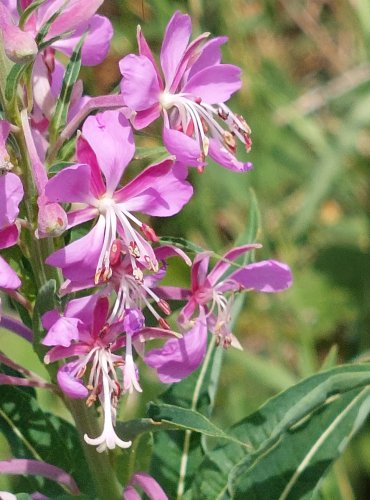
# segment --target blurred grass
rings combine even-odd
[[[153,222],[159,235],[184,236],[200,245],[222,253],[244,231],[250,205],[250,187],[256,192],[262,217],[262,231],[259,240],[265,247],[255,255],[257,259],[273,258],[288,262],[294,272],[294,287],[280,296],[251,295],[239,319],[236,332],[246,353],[228,351],[226,357],[215,416],[224,425],[228,425],[254,409],[268,397],[302,377],[319,369],[333,345],[337,345],[338,363],[349,361],[370,350],[369,328],[370,324],[369,204],[370,108],[370,3],[366,0],[277,0],[195,0],[183,1],[161,0],[136,1],[106,0],[100,10],[114,21],[115,35],[110,56],[102,65],[85,71],[86,89],[91,94],[108,92],[120,82],[117,61],[130,51],[136,52],[136,25],[140,23],[154,51],[159,52],[162,35],[169,18],[176,9],[193,14],[194,35],[209,30],[214,35],[228,34],[229,42],[223,49],[224,61],[236,64],[243,69],[243,88],[229,105],[245,117],[252,129],[253,149],[248,156],[241,151],[240,156],[254,162],[254,171],[244,174],[233,174],[216,165],[210,165],[202,175],[191,172],[191,179],[196,187],[195,197],[177,218]],[[339,465],[340,471],[332,471],[324,484],[320,498],[352,498],[370,498],[368,445],[370,432],[368,427],[354,442]],[[126,418],[143,409],[146,396],[153,397],[161,390],[159,385],[151,386],[152,374],[144,368],[145,397],[135,398],[121,411]],[[160,124],[156,124],[138,138],[138,145],[153,146],[160,144]],[[184,270],[180,267],[174,274],[184,280]]]

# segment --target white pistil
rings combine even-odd
[[[99,350],[99,368],[101,369],[103,388],[103,399],[104,425],[102,434],[96,438],[91,438],[85,433],[84,438],[85,442],[89,444],[97,447],[97,451],[100,453],[107,449],[113,449],[117,446],[124,448],[130,447],[132,443],[131,441],[124,441],[119,438],[115,432],[114,428],[115,418],[115,409],[112,405],[113,388],[113,384],[108,372],[108,352],[104,349]]]
[[[139,384],[136,372],[136,368],[133,360],[132,351],[132,344],[131,337],[128,333],[126,336],[126,350],[124,372],[124,389],[130,393],[132,393],[134,389],[139,392],[143,392]]]

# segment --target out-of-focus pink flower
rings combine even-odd
[[[82,35],[87,31],[87,35],[82,50],[82,61],[84,65],[96,65],[104,60],[108,52],[113,32],[110,20],[95,13],[104,0],[91,0],[85,3],[78,0],[47,0],[43,2],[30,14],[21,30],[15,23],[18,21],[17,0],[9,0],[6,5],[0,4],[0,26],[4,31],[4,39],[6,54],[11,58],[17,57],[16,62],[21,62],[20,57],[30,57],[34,58],[38,51],[35,40],[40,30],[60,8],[60,13],[52,23],[44,41],[51,41],[51,46],[67,55],[71,54]],[[53,42],[53,38],[63,35],[63,39]],[[22,9],[27,8],[27,2],[22,2]]]
[[[208,33],[204,33],[189,44],[192,26],[190,16],[176,12],[167,26],[162,45],[160,57],[163,79],[152,53],[139,27],[138,32],[139,57],[131,53],[120,61],[120,69],[123,76],[121,91],[127,105],[134,113],[132,121],[134,126],[139,129],[148,125],[162,114],[164,122],[163,137],[167,149],[177,157],[178,161],[190,166],[204,167],[207,154],[226,168],[240,172],[253,168],[251,163],[244,163],[236,159],[236,138],[241,141],[249,152],[251,146],[250,129],[243,117],[234,114],[225,104],[232,94],[241,87],[240,69],[233,65],[221,63],[220,47],[228,38],[219,37],[207,42]]]
[[[148,474],[144,472],[136,472],[131,478],[127,486],[124,490],[123,495],[123,500],[140,500],[141,496],[137,492],[134,487],[138,487],[143,490],[150,500],[168,500],[167,496],[161,487],[155,479]]]
[[[118,111],[108,111],[88,118],[84,124],[77,148],[77,158],[81,163],[65,168],[49,181],[44,191],[50,201],[59,202],[83,203],[84,207],[68,213],[69,228],[97,217],[97,223],[88,234],[49,256],[46,262],[50,265],[62,268],[65,276],[72,281],[82,281],[95,278],[95,283],[104,282],[112,275],[111,264],[115,259],[115,246],[119,240],[130,257],[134,276],[140,281],[142,276],[138,263],[154,271],[158,265],[153,249],[147,240],[156,241],[157,237],[151,228],[136,218],[132,213],[137,211],[154,216],[170,216],[180,211],[190,198],[193,191],[191,185],[185,180],[186,170],[169,159],[147,168],[122,188],[118,188],[118,184],[134,153],[134,146],[132,130],[126,118]],[[135,226],[140,229],[146,239],[136,230]]]
[[[245,290],[253,290],[261,292],[274,293],[282,291],[290,287],[292,282],[291,271],[287,265],[274,260],[261,261],[243,266],[236,266],[236,270],[226,275],[232,265],[233,261],[247,252],[261,247],[258,243],[234,248],[226,253],[222,259],[208,272],[209,261],[211,253],[205,252],[197,255],[192,266],[192,277],[190,290],[173,287],[162,287],[158,289],[158,294],[170,299],[187,301],[179,316],[179,322],[185,330],[191,329],[181,338],[168,340],[162,348],[154,349],[146,354],[145,361],[148,365],[155,368],[161,381],[168,383],[177,382],[194,371],[202,361],[206,352],[207,338],[207,330],[211,331],[217,337],[217,343],[225,347],[232,346],[240,348],[240,344],[232,333],[230,328],[231,314],[234,292]],[[232,293],[229,297],[225,296],[228,292]]]
[[[24,195],[22,183],[19,177],[11,172],[12,166],[6,147],[6,142],[10,129],[9,123],[4,120],[0,120],[0,249],[7,248],[17,243],[19,235],[19,231],[15,222],[19,212],[19,205]],[[20,279],[7,263],[0,256],[0,289],[7,290],[14,290],[21,285]]]

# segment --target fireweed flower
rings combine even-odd
[[[62,268],[66,279],[79,282],[94,277],[95,284],[106,281],[112,275],[111,260],[115,261],[117,239],[129,253],[134,276],[140,281],[143,275],[137,263],[151,270],[157,270],[158,264],[152,247],[147,240],[156,241],[157,237],[152,229],[135,217],[132,213],[138,211],[154,216],[170,216],[180,211],[190,198],[193,191],[191,185],[185,181],[186,169],[169,159],[147,168],[125,186],[117,189],[120,180],[134,153],[134,146],[132,130],[126,118],[119,111],[109,111],[90,117],[85,121],[77,148],[77,160],[83,162],[64,169],[49,181],[44,191],[50,201],[60,202],[83,203],[84,207],[67,213],[69,227],[97,218],[96,224],[88,234],[49,256],[46,262],[50,265]],[[137,227],[147,239],[137,232]]]
[[[44,40],[51,42],[51,47],[70,56],[83,33],[88,32],[82,51],[82,64],[87,65],[96,65],[104,60],[108,52],[113,32],[111,22],[106,18],[95,13],[104,0],[91,0],[85,3],[78,0],[45,0],[32,12],[21,29],[15,24],[19,19],[17,4],[23,9],[27,8],[33,0],[8,0],[4,5],[0,5],[0,23],[2,28],[16,30],[16,41],[23,40],[24,45],[29,44],[29,52],[38,52],[35,40],[41,28],[48,22],[58,9],[62,9],[60,13],[52,23]],[[4,36],[5,50],[9,57],[14,53],[14,36]],[[63,38],[56,41],[56,37]]]
[[[240,348],[240,344],[230,330],[231,309],[235,292],[243,290],[252,290],[270,293],[280,292],[291,286],[292,278],[290,269],[287,265],[274,260],[261,261],[243,266],[228,274],[233,260],[250,251],[262,247],[258,244],[252,244],[232,249],[226,253],[222,259],[208,272],[209,260],[212,253],[206,252],[197,255],[192,266],[190,290],[173,287],[161,287],[157,289],[158,294],[168,298],[187,301],[179,316],[179,322],[183,329],[189,331],[180,339],[169,339],[162,348],[154,349],[146,354],[145,359],[146,364],[155,368],[161,381],[168,383],[177,382],[194,371],[202,361],[206,352],[207,340],[207,330],[211,331],[216,337],[217,343],[226,348],[231,345]]]
[[[111,323],[108,298],[95,293],[95,295],[69,301],[63,316],[56,310],[45,313],[42,319],[44,328],[48,331],[42,343],[51,348],[45,357],[46,364],[65,358],[75,358],[60,367],[57,376],[58,383],[65,394],[72,398],[87,398],[86,402],[89,407],[99,398],[104,414],[104,425],[102,435],[94,439],[85,434],[85,441],[89,444],[97,446],[97,451],[102,453],[106,448],[112,449],[116,446],[127,448],[132,444],[122,440],[115,434],[116,409],[121,392],[141,391],[138,376],[138,372],[133,359],[133,346],[141,352],[141,344],[146,340],[156,337],[167,337],[170,332],[159,329],[144,327],[144,317],[139,309],[127,309],[121,320]],[[116,353],[124,349],[124,356]]]
[[[162,114],[164,123],[163,138],[167,149],[180,161],[190,166],[204,167],[207,154],[226,168],[239,172],[251,169],[253,164],[238,161],[235,156],[237,138],[244,144],[248,152],[251,147],[250,128],[242,117],[233,113],[224,103],[241,87],[240,69],[232,64],[221,64],[220,46],[227,41],[227,37],[218,37],[205,43],[209,33],[204,33],[189,44],[192,26],[190,16],[175,12],[167,27],[162,45],[160,60],[164,78],[163,79],[150,49],[139,26],[137,38],[140,56],[131,54],[120,60],[120,69],[123,76],[121,91],[127,105],[135,113],[132,121],[135,128],[140,129],[148,125]]]
[[[16,224],[16,219],[19,213],[19,205],[24,195],[22,183],[19,177],[11,172],[13,166],[6,148],[6,141],[10,130],[10,126],[8,122],[4,120],[0,120],[0,249],[5,249],[17,243],[19,235],[19,230]],[[14,290],[19,287],[21,283],[19,278],[3,258],[0,257],[0,289],[7,291]]]

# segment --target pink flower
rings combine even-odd
[[[13,166],[6,148],[6,142],[10,129],[9,123],[4,120],[0,120],[0,249],[7,248],[17,243],[19,235],[19,231],[15,222],[19,212],[19,205],[23,197],[23,187],[20,178],[11,172]],[[0,257],[0,289],[7,290],[14,290],[21,285],[20,279],[7,263],[5,260]]]
[[[251,146],[250,128],[242,117],[233,113],[224,103],[241,85],[239,68],[229,64],[221,64],[220,46],[227,41],[226,37],[219,37],[207,42],[208,33],[204,33],[190,43],[191,21],[189,16],[176,11],[166,28],[160,56],[164,79],[163,79],[150,49],[140,29],[138,31],[139,56],[131,54],[120,60],[120,69],[123,76],[121,90],[127,106],[134,111],[133,124],[138,130],[148,125],[162,114],[164,122],[163,139],[168,150],[177,157],[178,161],[191,166],[203,167],[207,154],[223,166],[235,171],[244,171],[252,168],[251,163],[242,163],[236,159],[236,138],[243,142],[248,152]]]
[[[98,453],[115,447],[128,448],[132,443],[121,440],[115,433],[116,409],[122,391],[131,393],[133,389],[141,392],[138,376],[138,372],[133,359],[133,346],[141,351],[140,345],[146,340],[155,337],[167,337],[170,332],[159,329],[144,327],[144,317],[139,309],[127,309],[120,320],[112,320],[108,299],[95,293],[95,295],[69,301],[63,316],[56,309],[47,313],[42,318],[43,325],[47,332],[42,344],[52,347],[44,358],[46,363],[54,362],[64,358],[75,358],[60,367],[57,376],[58,383],[65,394],[72,398],[87,398],[87,405],[91,407],[98,398],[102,406],[104,414],[104,426],[101,436],[94,438],[85,435],[85,441],[89,444],[97,446]],[[124,350],[124,357],[115,352]],[[86,372],[89,376],[83,381]]]
[[[191,329],[180,339],[169,339],[162,348],[154,349],[146,354],[145,361],[148,365],[155,368],[161,381],[168,383],[177,382],[194,371],[202,361],[205,355],[207,343],[207,329],[216,335],[217,343],[227,347],[231,345],[240,348],[240,344],[232,333],[230,327],[231,315],[234,293],[243,290],[252,290],[270,293],[280,292],[290,287],[292,282],[291,271],[287,265],[274,260],[268,260],[242,266],[237,266],[236,270],[226,275],[234,260],[247,252],[262,247],[256,243],[232,249],[226,253],[222,259],[208,272],[209,261],[211,253],[207,252],[196,255],[192,268],[191,290],[172,287],[160,287],[157,292],[167,298],[187,301],[179,316],[179,322],[185,330]]]
[[[0,27],[7,30],[12,30],[12,34],[4,38],[6,51],[8,56],[22,54],[27,49],[34,58],[38,50],[35,41],[40,30],[61,7],[61,12],[51,24],[50,28],[43,41],[52,41],[51,46],[56,49],[70,56],[74,48],[84,32],[88,32],[82,51],[82,61],[84,65],[96,65],[104,60],[108,52],[113,33],[112,26],[109,20],[103,16],[95,15],[103,0],[91,0],[85,3],[78,0],[46,0],[28,17],[22,29],[15,25],[14,21],[18,21],[17,0],[9,0],[7,6],[0,5]],[[21,6],[24,10],[30,2],[23,1]],[[54,37],[64,36],[61,40],[53,41]],[[18,55],[17,62],[21,62]]]
[[[65,168],[49,181],[44,191],[50,201],[61,202],[81,203],[85,206],[68,213],[69,228],[97,217],[96,224],[88,234],[48,257],[47,264],[62,268],[65,276],[72,281],[83,281],[95,277],[95,283],[109,279],[112,272],[111,263],[115,261],[115,246],[118,238],[130,258],[133,273],[140,281],[142,273],[138,267],[138,263],[152,270],[156,270],[158,266],[154,251],[147,240],[156,241],[157,237],[152,229],[131,213],[139,211],[152,216],[169,216],[177,213],[190,198],[193,192],[190,184],[185,181],[186,170],[169,159],[149,167],[122,188],[118,188],[118,184],[134,153],[134,145],[131,127],[124,116],[119,111],[109,111],[90,117],[86,120],[82,130],[83,139],[78,140],[77,158],[81,163]],[[147,239],[137,232],[137,227]]]

